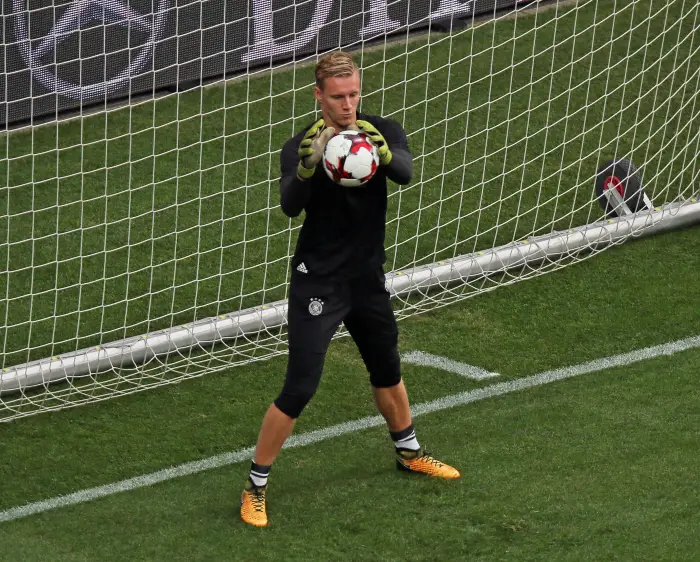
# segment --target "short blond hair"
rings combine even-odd
[[[317,63],[315,69],[316,85],[322,90],[325,78],[334,77],[350,76],[357,72],[359,73],[359,68],[355,63],[351,55],[347,53],[339,51],[335,51],[322,56]]]

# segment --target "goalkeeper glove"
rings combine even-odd
[[[377,152],[380,165],[385,166],[391,162],[392,158],[392,154],[384,137],[372,124],[367,121],[361,120],[357,120],[356,123],[358,129],[368,135],[371,140],[377,147]]]
[[[316,166],[321,160],[327,143],[335,133],[335,129],[331,127],[324,129],[324,120],[320,119],[308,130],[301,142],[298,149],[299,163],[297,167],[297,176],[302,180],[308,180],[313,176]]]

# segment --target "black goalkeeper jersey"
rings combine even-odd
[[[403,128],[396,121],[358,113],[358,119],[367,121],[374,125],[385,138],[393,156],[388,166],[380,166],[372,179],[361,187],[344,187],[332,181],[324,171],[321,162],[310,180],[302,181],[297,178],[298,147],[311,123],[284,145],[281,154],[281,207],[287,216],[296,217],[304,210],[306,214],[298,239],[291,267],[303,274],[315,277],[320,276],[328,278],[356,277],[378,269],[386,261],[384,244],[387,206],[387,177],[400,184],[408,184],[411,178],[412,160]]]

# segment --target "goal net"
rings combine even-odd
[[[406,130],[414,159],[414,179],[409,186],[390,185],[387,231],[387,280],[400,319],[578,262],[631,237],[697,221],[700,150],[700,9],[696,0],[587,0],[544,3],[487,0],[311,1],[237,0],[189,3],[100,0],[61,3],[15,0],[3,15],[2,135],[0,139],[0,298],[1,330],[0,421],[132,393],[286,352],[285,320],[290,261],[302,219],[288,220],[279,208],[279,154],[282,144],[318,115],[313,95],[313,65],[322,52],[340,47],[353,52],[362,72],[362,111],[396,119]],[[595,190],[601,163],[624,158],[634,162],[647,199],[623,209],[615,184],[602,195]]]

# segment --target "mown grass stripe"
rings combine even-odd
[[[689,349],[700,347],[700,335],[667,343],[544,372],[538,374],[451,395],[412,406],[412,414],[417,416],[475,402],[484,399],[589,373],[626,365],[665,355],[671,355]],[[241,462],[252,458],[255,447],[248,447],[237,451],[211,457],[113,483],[16,507],[0,512],[0,522],[7,522],[54,509],[82,503],[121,492],[128,491],[184,476]],[[285,449],[305,446],[354,432],[383,425],[383,417],[371,416],[292,436],[285,445]]]

